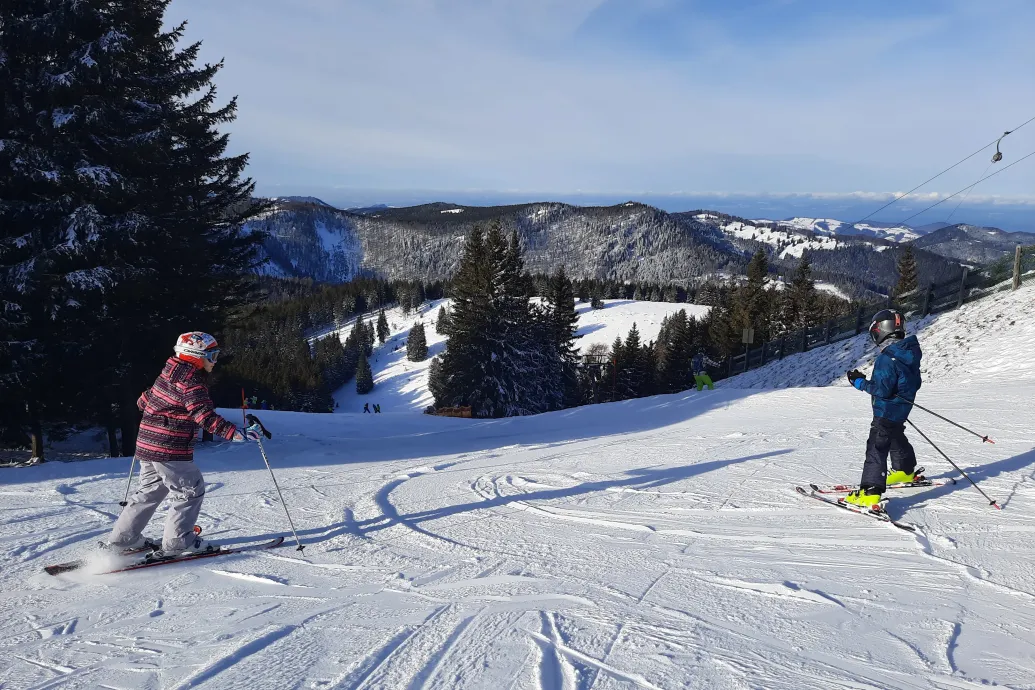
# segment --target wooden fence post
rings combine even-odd
[[[825,326],[825,331],[824,336],[825,340],[825,344],[828,345],[831,343],[831,327],[834,320],[828,320]]]
[[[964,267],[960,285],[958,300],[956,307],[957,308],[961,307],[963,303],[965,295],[966,289],[966,283],[969,271],[968,267]]]
[[[929,283],[929,284],[924,296],[921,317],[926,316],[930,313],[929,310],[931,299],[933,298],[934,284],[933,282]]]
[[[857,336],[862,332],[864,324],[864,308],[860,306],[856,319],[856,328],[855,330]]]
[[[1021,269],[1021,258],[1022,252],[1021,245],[1018,244],[1015,249],[1015,253],[1013,271],[1013,278],[1012,289],[1015,290],[1019,289],[1020,285]]]
[[[801,352],[806,352],[808,345],[808,328],[803,326],[802,331],[801,342]]]

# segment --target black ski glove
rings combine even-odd
[[[854,387],[857,379],[865,379],[865,375],[855,369],[847,372],[847,377],[850,384]]]

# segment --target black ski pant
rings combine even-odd
[[[892,469],[912,473],[917,465],[915,453],[904,433],[905,425],[899,422],[894,422],[876,416],[872,422],[866,450],[866,455],[860,487],[882,493],[886,491],[887,460],[890,453]]]

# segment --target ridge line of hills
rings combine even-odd
[[[608,206],[578,206],[557,202],[539,202],[498,206],[470,206],[440,202],[395,208],[382,205],[352,209],[338,209],[314,197],[276,197],[273,208],[247,224],[250,228],[268,233],[265,249],[269,260],[261,272],[271,276],[309,278],[319,282],[340,283],[365,274],[388,279],[430,282],[449,279],[455,269],[463,240],[473,227],[499,221],[507,232],[516,231],[525,249],[526,268],[534,273],[550,273],[562,264],[571,278],[645,282],[696,286],[711,281],[730,281],[743,274],[751,254],[763,248],[777,273],[788,274],[807,249],[817,278],[839,285],[847,295],[863,299],[886,293],[897,280],[897,261],[907,243],[914,248],[922,280],[939,282],[957,277],[963,265],[988,264],[1020,244],[1035,244],[1035,235],[961,224],[917,228],[880,223],[850,224],[831,219],[796,218],[784,221],[753,220],[709,210],[671,213],[634,201]]]

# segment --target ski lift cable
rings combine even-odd
[[[1035,156],[1035,150],[1028,154],[1008,165],[978,180],[974,183],[956,192],[910,216],[899,223],[904,224],[908,221],[925,212],[972,188],[981,182],[994,176],[1025,160],[1030,157]]]
[[[944,223],[948,224],[951,219],[968,197],[977,184],[976,182],[963,196],[946,219]],[[996,161],[994,158],[985,168],[979,177],[979,179],[983,178]]]
[[[998,154],[998,143],[1006,136],[1016,132],[1028,124],[1035,120],[1035,115],[1033,117],[1013,129],[1006,132],[995,140],[975,151],[971,154],[945,169],[907,192],[896,197],[882,206],[856,222],[859,223],[868,219],[934,180],[941,176],[980,153],[992,145],[996,145]],[[997,159],[1001,160],[1001,153]],[[994,158],[993,162],[997,162]]]

